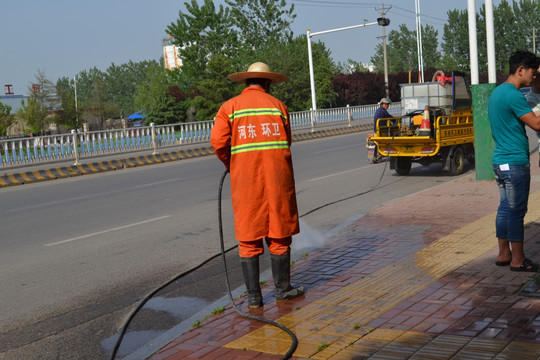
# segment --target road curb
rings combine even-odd
[[[5,174],[0,177],[0,188],[5,187],[59,179],[124,169],[167,162],[213,155],[213,149],[209,146],[202,146],[197,148],[165,152],[151,155],[144,155],[104,161],[98,161],[90,163],[59,167],[49,169],[28,171],[12,174]],[[335,129],[321,130],[305,133],[292,134],[293,142],[301,141],[370,130],[372,125],[358,125],[354,126],[346,127]]]

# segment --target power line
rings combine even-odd
[[[295,0],[294,4],[299,6],[314,7],[332,7],[355,8],[369,8],[375,6],[380,6],[381,3],[364,3],[341,1],[337,1],[311,0]],[[390,6],[412,15],[409,16],[397,13],[399,15],[411,19],[415,19],[416,15],[414,11],[394,5],[390,5]],[[441,23],[435,25],[443,25],[448,20],[428,15],[420,12],[420,16],[428,18],[433,20],[443,22]],[[386,4],[382,4],[384,6]]]
[[[297,0],[293,1],[295,4],[299,3],[303,3],[305,4],[300,4],[298,5],[307,6],[325,6],[332,7],[337,5],[353,7],[370,7],[378,5],[380,5],[380,3],[360,3],[356,2],[336,1],[336,2],[317,0]]]

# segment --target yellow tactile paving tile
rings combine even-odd
[[[396,338],[405,337],[394,346],[417,346],[427,357],[421,357],[417,353],[413,358],[425,358],[442,359],[450,353],[455,353],[460,349],[472,355],[481,350],[483,346],[498,352],[502,349],[499,341],[473,342],[471,338],[441,336],[433,345],[428,343],[428,338],[435,335],[422,335],[415,341],[405,343],[406,336],[419,336],[417,332],[407,332],[383,329],[375,329],[372,333],[356,332],[355,328],[362,327],[408,298],[418,293],[442,277],[479,257],[496,246],[494,231],[495,212],[464,226],[464,227],[412,254],[332,293],[282,317],[278,321],[296,333],[300,333],[299,341],[325,344],[324,348],[312,354],[308,354],[314,347],[305,345],[301,354],[295,353],[295,356],[313,359],[350,359],[353,354],[357,357],[370,356]],[[265,341],[249,334],[226,345],[227,348],[245,349],[274,354],[283,353],[276,350],[274,341]],[[540,218],[540,206],[538,210],[529,211],[525,221],[530,222]],[[323,329],[338,324],[343,326],[338,334],[331,334]],[[540,191],[531,194],[529,203],[540,201]],[[394,347],[388,350],[388,358],[394,357]],[[260,332],[264,334],[271,325],[265,325]],[[435,345],[441,340],[450,341],[441,346]],[[309,322],[311,326],[302,326],[302,322]]]
[[[522,360],[533,359],[540,359],[540,344],[535,344],[519,342],[511,342],[504,349],[501,354],[498,355],[497,360],[502,359]]]
[[[294,357],[297,358],[309,358],[314,354],[315,354],[320,351],[319,348],[320,344],[309,343],[304,341],[303,342],[299,342],[298,346],[295,352],[294,353]],[[285,353],[280,354],[281,355]]]
[[[508,342],[507,341],[491,339],[479,339],[473,338],[469,343],[454,356],[455,359],[492,359],[505,348]]]
[[[291,340],[289,336],[289,339],[286,341],[271,339],[262,340],[254,345],[245,348],[247,349],[266,353],[279,355],[287,353],[291,346]]]

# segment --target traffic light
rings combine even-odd
[[[390,23],[390,19],[383,17],[379,17],[381,18],[377,18],[378,25],[381,26],[388,26]]]

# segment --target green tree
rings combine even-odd
[[[525,37],[519,35],[519,28],[515,25],[522,19],[517,20],[514,11],[507,0],[502,0],[499,5],[493,9],[493,17],[495,36],[495,68],[498,70],[507,70],[508,66],[508,56],[517,49],[527,49],[527,43]],[[485,25],[485,5],[481,10],[481,14],[483,15],[483,22]],[[509,54],[504,57],[503,54]]]
[[[441,55],[438,50],[438,31],[433,27],[428,24],[422,27],[422,46],[423,48],[422,53],[424,65],[424,68],[439,68],[441,61]]]
[[[59,104],[59,100],[56,93],[56,88],[52,81],[48,79],[44,71],[38,69],[37,74],[34,76],[35,80],[33,84],[29,86],[28,91],[37,99],[45,113],[49,111],[54,111]]]
[[[28,131],[34,134],[39,134],[44,133],[46,128],[48,124],[46,122],[47,112],[43,110],[43,106],[39,99],[35,94],[31,94],[27,99],[27,102],[22,101],[21,107],[18,111],[18,116],[26,122],[26,127]]]
[[[21,107],[18,112],[18,116],[26,121],[26,125],[32,133],[38,134],[41,133],[45,133],[50,123],[53,122],[53,118],[49,117],[49,113],[57,110],[59,102],[54,84],[46,77],[45,72],[38,69],[34,83],[28,88],[29,94],[26,105],[23,100],[23,102]]]
[[[537,52],[539,42],[540,34],[539,35],[540,28],[538,25],[538,15],[540,12],[540,1],[536,0],[522,0],[518,3],[514,2],[513,8],[515,15],[515,19],[520,19],[514,25],[521,37],[525,39],[525,44],[523,49]],[[534,34],[536,38],[535,47],[533,50],[533,28],[535,29]]]
[[[530,0],[512,1],[512,5],[506,0],[501,0],[500,4],[494,8],[495,52],[496,70],[508,72],[508,59],[510,54],[517,50],[526,50],[533,51],[531,40],[533,26],[534,27],[538,26],[538,12],[540,9],[540,1],[531,2]],[[480,9],[480,14],[482,18],[481,22],[485,27],[485,5]],[[479,61],[481,70],[488,69],[480,65],[487,64],[487,54],[486,57],[481,57],[486,61]],[[485,43],[485,37],[482,37],[483,40],[482,47]]]
[[[104,77],[100,77],[94,79],[91,90],[90,107],[91,108],[90,112],[100,118],[102,128],[105,120],[110,117],[118,116],[120,113],[120,108],[115,104],[108,101],[106,94],[106,85]]]
[[[3,135],[2,136],[7,134],[7,130],[12,124],[14,120],[14,116],[15,115],[11,114],[12,107],[8,105],[6,105],[0,102],[0,135]]]
[[[273,85],[271,89],[272,94],[286,104],[290,111],[302,111],[312,108],[308,52],[306,35],[301,35],[289,42],[270,43],[263,49],[255,55],[254,59],[267,63],[273,71],[281,72],[289,77],[289,81]],[[322,41],[312,42],[312,54],[317,103],[318,108],[330,107],[334,104],[337,95],[332,86],[331,80],[336,71],[330,52]]]
[[[104,78],[105,74],[100,70],[95,67],[85,70],[78,73],[76,77],[77,79],[77,87],[78,101],[81,109],[85,111],[92,111],[92,99],[93,95],[94,83],[100,79]]]
[[[182,108],[174,96],[170,95],[172,85],[168,77],[169,71],[156,63],[148,67],[147,76],[147,81],[140,83],[137,87],[137,94],[135,98],[135,106],[147,116],[146,123],[166,124],[179,122],[185,119],[185,113],[183,113]]]
[[[82,127],[82,119],[75,103],[75,94],[74,81],[66,77],[58,78],[56,85],[56,89],[60,102],[60,106],[56,111],[56,115],[55,119],[57,124],[65,126],[70,129],[78,129]]]
[[[234,20],[234,24],[238,30],[238,36],[243,48],[253,50],[259,50],[265,47],[269,43],[284,41],[291,41],[293,37],[291,25],[297,15],[294,12],[294,4],[287,6],[286,0],[224,0],[231,8],[230,14]]]
[[[228,75],[234,72],[232,61],[221,55],[213,55],[207,65],[205,80],[201,81],[197,87],[197,94],[193,99],[192,104],[196,110],[195,120],[199,121],[210,120],[214,118],[221,105],[227,100],[236,95],[238,88],[236,84],[227,79]]]
[[[166,33],[172,37],[172,42],[177,46],[182,63],[181,71],[184,79],[189,87],[196,85],[204,76],[208,60],[215,54],[233,58],[238,48],[237,33],[233,28],[234,22],[230,15],[230,10],[221,4],[217,10],[212,0],[205,0],[201,7],[196,0],[191,0],[191,3],[185,3],[187,13],[180,12],[177,21],[167,26]]]
[[[322,42],[317,42],[312,45],[312,52],[314,64],[313,66],[314,70],[314,79],[316,88],[317,102],[317,108],[329,108],[334,106],[337,94],[333,88],[332,79],[337,69],[332,59],[330,50],[326,48],[325,44]],[[297,110],[308,109],[312,107],[312,106],[304,107]],[[294,52],[290,54],[293,56]],[[309,65],[306,69],[309,69]],[[305,53],[307,59],[307,52],[306,54]]]
[[[540,2],[536,0],[526,0],[514,1],[510,4],[507,0],[501,0],[498,6],[494,6],[494,29],[496,70],[506,72],[509,54],[517,50],[527,50],[532,51],[532,29],[537,26],[537,15],[540,10]],[[470,71],[468,16],[467,11],[452,10],[447,13],[448,19],[444,27],[442,47],[443,52],[442,67],[449,72],[454,70],[466,72]],[[477,32],[478,63],[479,73],[487,73],[487,51],[485,5],[481,6],[480,12],[476,14],[477,22],[476,34]]]
[[[387,44],[387,59],[388,73],[393,73],[414,71],[419,69],[418,62],[418,54],[416,36],[416,31],[412,31],[407,28],[405,24],[400,24],[399,31],[393,30],[389,32]],[[423,46],[422,53],[424,68],[433,67],[437,67],[439,62],[440,56],[438,52],[438,33],[431,25],[424,25],[422,28],[422,42]],[[384,72],[383,44],[377,44],[375,53],[370,60],[375,65],[375,72]]]
[[[455,71],[470,72],[469,40],[468,27],[468,14],[466,10],[461,11],[456,9],[447,12],[448,19],[444,27],[441,46],[443,54],[444,54],[441,61],[441,67],[447,72]]]
[[[137,86],[144,81],[146,81],[147,71],[150,65],[158,65],[157,61],[148,61],[134,62],[130,61],[127,63],[119,65],[111,64],[107,69],[104,75],[105,89],[105,94],[108,102],[116,104],[119,108],[121,112],[115,116],[124,117],[138,110],[134,107],[134,102]]]

